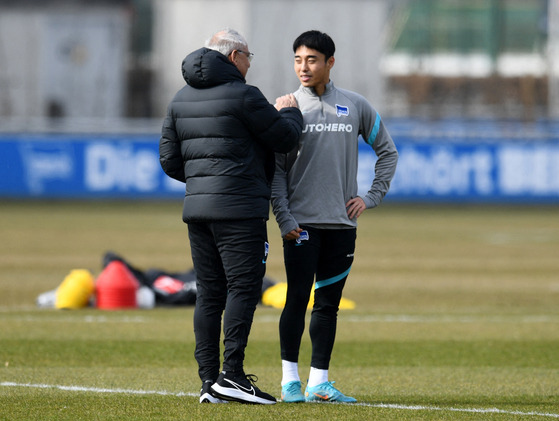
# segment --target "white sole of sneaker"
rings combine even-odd
[[[240,390],[227,387],[228,388],[223,387],[218,384],[212,385],[212,389],[215,395],[222,399],[243,403],[258,404],[274,404],[276,403],[275,399],[274,401],[262,398],[252,394]]]
[[[207,403],[216,404],[227,403],[228,401],[221,399],[218,398],[213,396],[209,393],[205,393],[201,396],[200,397],[200,403]]]

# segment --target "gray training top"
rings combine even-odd
[[[351,91],[336,88],[330,80],[323,95],[319,97],[313,89],[301,86],[294,94],[302,112],[304,121],[303,134],[299,141],[298,147],[286,154],[276,154],[276,170],[272,186],[272,204],[282,237],[302,224],[325,229],[353,228],[357,226],[357,218],[348,219],[345,203],[357,195],[358,142],[359,134],[372,147],[378,157],[375,167],[375,175],[370,189],[363,199],[367,208],[372,208],[378,206],[388,191],[396,169],[398,154],[395,146],[379,115],[364,97]]]

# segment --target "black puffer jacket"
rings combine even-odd
[[[163,125],[159,148],[161,165],[166,174],[173,178],[186,183],[183,217],[184,222],[199,221],[262,218],[268,218],[271,180],[274,172],[274,152],[288,152],[296,145],[301,134],[303,122],[301,112],[296,108],[285,108],[278,112],[256,87],[248,85],[239,70],[223,55],[217,51],[201,48],[188,55],[183,62],[182,71],[187,85],[178,92],[170,104]]]

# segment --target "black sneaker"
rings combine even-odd
[[[214,396],[226,400],[252,404],[276,404],[276,398],[262,391],[255,386],[257,379],[255,375],[240,373],[238,376],[231,373],[221,372],[216,382],[211,387]]]
[[[203,383],[200,393],[200,403],[227,403],[227,401],[219,398],[215,396],[214,395],[211,388],[213,381],[208,380]]]

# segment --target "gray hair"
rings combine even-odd
[[[205,47],[219,52],[226,56],[228,56],[233,50],[242,49],[247,49],[247,43],[244,37],[240,33],[233,29],[227,28],[219,31],[212,35],[205,43]]]

